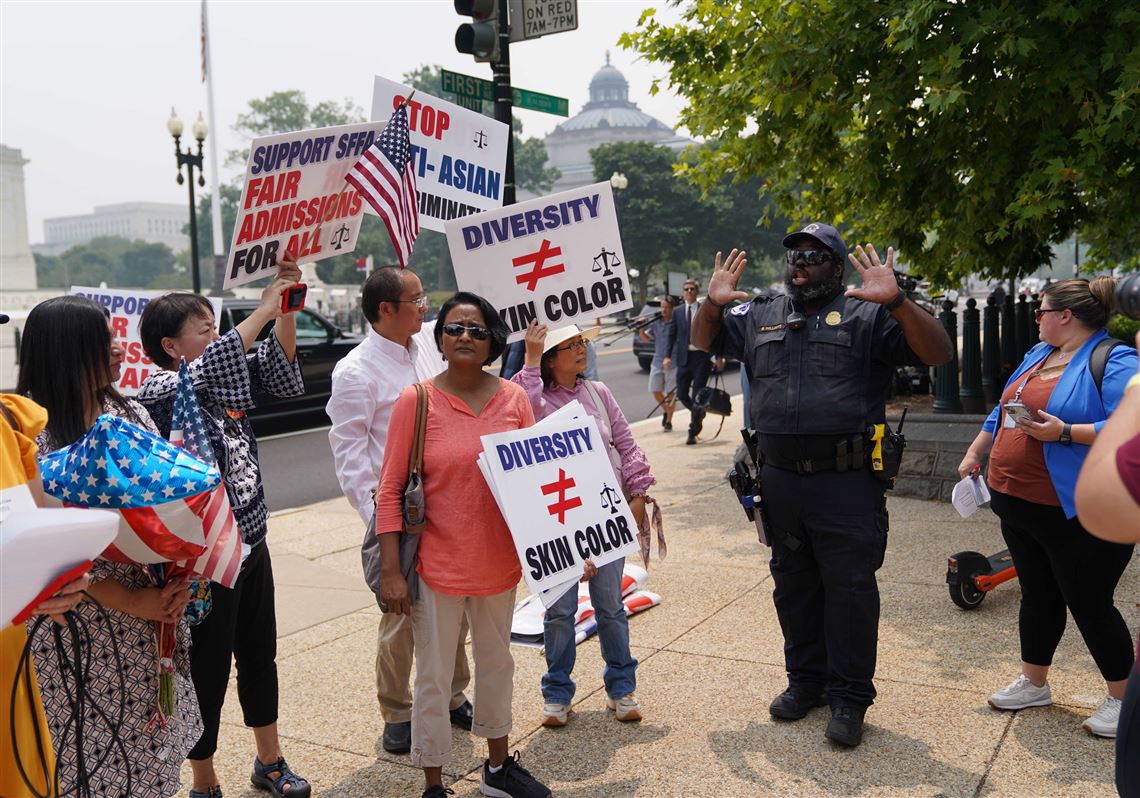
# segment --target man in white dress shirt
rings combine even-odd
[[[326,409],[332,423],[329,434],[337,475],[344,494],[367,525],[371,520],[392,409],[403,387],[432,378],[445,367],[430,330],[420,328],[429,303],[416,273],[388,265],[371,273],[362,287],[362,310],[371,327],[366,339],[336,365],[332,379],[332,393]],[[413,640],[410,616],[385,613],[380,621],[376,668],[377,694],[385,724],[382,745],[389,753],[407,753],[410,749],[411,705],[410,677],[413,658]],[[452,685],[451,722],[470,731],[473,708],[463,693],[471,679],[464,643],[467,633],[465,627],[461,636]]]

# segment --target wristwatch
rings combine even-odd
[[[889,311],[893,311],[902,306],[907,298],[907,293],[900,288],[898,294],[896,297],[884,306]]]
[[[1071,434],[1072,430],[1072,424],[1064,423],[1062,430],[1058,439],[1058,443],[1065,445],[1070,445],[1072,442],[1072,438]]]

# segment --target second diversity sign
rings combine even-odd
[[[593,319],[633,307],[611,187],[604,182],[451,221],[445,228],[459,289],[485,296],[498,310],[512,332],[507,341],[521,340],[532,319],[555,329],[574,323],[592,323]]]

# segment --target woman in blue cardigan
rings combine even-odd
[[[1137,368],[1137,352],[1128,346],[1112,349],[1099,391],[1089,367],[1090,354],[1107,335],[1104,327],[1113,309],[1114,279],[1100,276],[1092,281],[1071,278],[1048,285],[1037,313],[1041,343],[1031,348],[1003,390],[1000,404],[993,410],[959,466],[960,476],[979,474],[984,454],[990,453],[987,482],[992,494],[992,508],[1001,520],[1001,530],[1014,561],[1022,589],[1019,623],[1022,671],[1016,680],[988,698],[995,709],[1012,710],[1052,704],[1047,674],[1067,621],[1066,609],[1070,610],[1107,686],[1107,697],[1082,726],[1093,735],[1114,738],[1128,676],[1133,666],[1134,654],[1129,629],[1113,602],[1113,593],[1132,555],[1133,547],[1096,539],[1077,520],[1074,496],[1076,479],[1091,444],[1122,397],[1126,383]]]

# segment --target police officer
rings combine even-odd
[[[723,266],[718,251],[706,301],[693,325],[692,340],[701,349],[736,354],[752,373],[749,413],[763,459],[761,495],[766,506],[776,609],[784,636],[788,688],[769,705],[772,716],[790,721],[803,718],[811,708],[830,704],[832,715],[824,736],[839,744],[853,747],[861,743],[864,712],[876,695],[873,684],[880,605],[875,573],[882,563],[887,539],[886,482],[866,464],[871,448],[867,427],[885,421],[885,402],[894,369],[900,365],[942,364],[952,359],[951,341],[937,320],[905,297],[893,276],[894,252],[889,248],[884,266],[870,244],[850,256],[835,227],[815,222],[783,239],[787,250],[786,295],[759,297],[729,309],[731,302],[752,296],[735,288],[746,264],[745,252],[732,250]],[[862,277],[863,287],[844,291],[842,279],[847,258]]]

